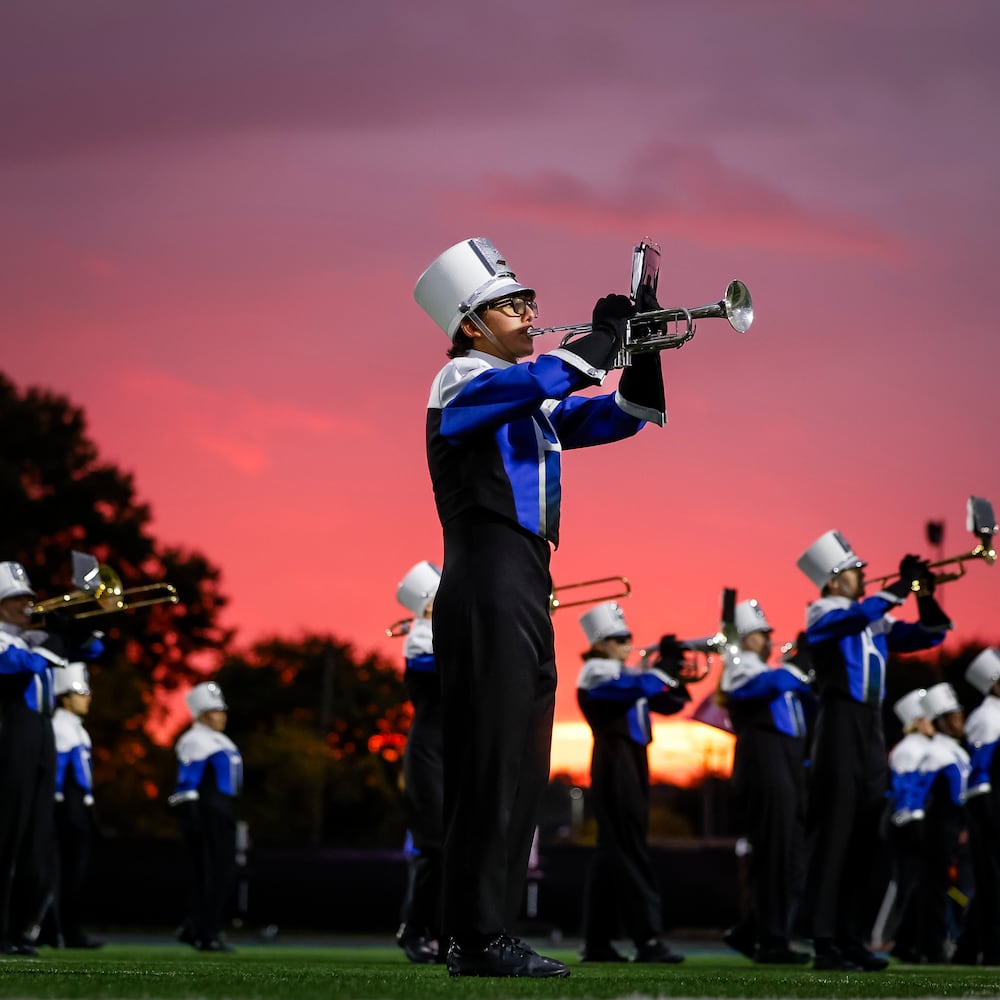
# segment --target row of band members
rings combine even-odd
[[[910,962],[946,962],[951,954],[946,916],[951,866],[967,819],[975,873],[974,900],[953,962],[1000,965],[1000,787],[991,774],[1000,728],[1000,652],[987,648],[969,666],[966,679],[985,696],[967,723],[968,750],[962,744],[962,714],[950,684],[911,691],[894,706],[906,736],[888,755],[881,716],[888,654],[933,649],[953,626],[934,596],[934,578],[926,561],[909,554],[900,561],[899,579],[866,598],[863,562],[840,533],[830,530],[809,547],[797,564],[821,592],[809,608],[796,651],[776,666],[770,666],[772,628],[757,600],[742,601],[734,609],[739,646],[726,648],[719,693],[737,736],[733,776],[734,796],[743,827],[748,885],[743,919],[723,935],[729,945],[760,964],[809,964],[823,971],[881,971],[890,959],[872,943],[895,939],[893,955]],[[664,940],[663,907],[648,850],[650,712],[676,714],[687,702],[684,650],[673,635],[663,637],[655,665],[628,666],[632,635],[619,605],[607,601],[579,619],[589,646],[577,680],[578,704],[593,733],[591,793],[598,834],[584,896],[582,962],[627,962],[614,940],[624,931],[636,962],[678,963],[684,959]],[[427,561],[415,565],[398,585],[397,598],[414,616],[405,641],[406,684],[415,709],[404,760],[405,790],[410,827],[410,877],[396,940],[411,962],[444,962],[441,897],[442,791],[441,701],[434,656],[432,613],[440,570]],[[919,619],[905,623],[893,613],[914,594]],[[884,900],[871,894],[880,870],[893,873]],[[812,940],[813,955],[792,945],[795,936]]]
[[[727,656],[721,688],[739,737],[733,781],[748,824],[753,892],[749,920],[727,934],[727,941],[761,962],[807,962],[808,956],[788,946],[801,895],[801,827],[804,811],[805,713],[802,703],[820,692],[811,773],[815,788],[823,788],[810,815],[812,846],[806,889],[817,968],[882,969],[887,960],[867,950],[866,893],[858,891],[820,898],[815,887],[855,881],[859,840],[874,855],[858,831],[877,831],[885,794],[884,762],[870,752],[882,743],[879,709],[884,692],[885,653],[936,646],[951,625],[935,601],[927,564],[909,556],[902,560],[899,583],[864,601],[862,563],[839,533],[827,532],[799,561],[823,594],[809,609],[807,636],[815,675],[791,663],[768,669],[770,626],[755,600],[736,608],[742,652]],[[4,562],[0,567],[0,649],[4,718],[0,770],[8,803],[1,845],[11,874],[3,893],[3,948],[9,953],[31,953],[37,927],[48,914],[52,942],[85,948],[97,943],[79,927],[78,901],[93,826],[88,736],[82,722],[90,705],[85,665],[66,654],[94,657],[102,650],[94,635],[70,651],[64,637],[32,628],[28,611],[35,596],[22,566]],[[585,892],[583,961],[624,961],[612,940],[621,919],[635,945],[634,960],[674,963],[682,959],[663,939],[662,906],[647,852],[649,711],[671,714],[684,707],[683,651],[672,637],[664,637],[657,666],[642,670],[626,666],[631,637],[619,606],[609,602],[580,619],[590,647],[577,683],[581,709],[595,735],[591,786],[600,836]],[[404,765],[414,863],[398,941],[412,961],[439,961],[441,806],[440,702],[430,617],[439,571],[427,562],[416,565],[399,586],[398,599],[416,615],[406,643],[406,684],[415,709]],[[177,809],[196,873],[191,911],[180,938],[202,950],[227,950],[220,928],[235,855],[233,804],[242,777],[239,752],[224,733],[226,705],[217,685],[206,682],[187,696],[195,722],[178,743],[178,786],[170,801]],[[905,914],[926,851],[914,850],[923,813],[911,803],[891,813],[898,871],[895,914]],[[932,787],[942,745],[958,748],[946,773],[956,809],[965,802],[960,731],[931,742],[935,751],[892,783],[892,790]],[[994,869],[989,849],[977,851],[977,921],[984,940],[968,947],[971,961],[996,962],[990,889],[981,885]],[[909,727],[916,700],[945,727],[956,725],[957,702],[946,684],[905,698],[896,710]],[[909,625],[889,617],[888,609],[903,602],[918,579],[920,621]],[[987,802],[993,741],[973,726],[988,775],[975,784],[971,798]],[[923,931],[899,954],[931,960],[944,956]],[[975,811],[974,845],[990,847],[989,809]],[[997,654],[986,649],[970,668],[970,681],[989,677]],[[823,757],[824,733],[828,747],[847,734],[850,753]],[[909,736],[893,754],[894,767],[914,746]],[[833,670],[824,661],[824,643],[838,647]],[[905,928],[907,923],[894,915],[887,926]],[[816,935],[825,918],[834,933]],[[930,712],[945,694],[946,711]],[[939,850],[937,873],[948,865]],[[941,927],[932,914],[923,925]],[[935,914],[945,904],[937,892]]]
[[[103,944],[82,927],[83,890],[96,829],[91,762],[91,740],[84,724],[92,700],[86,665],[104,651],[99,633],[82,634],[78,625],[47,614],[44,628],[35,626],[30,611],[37,596],[21,563],[0,561],[0,955],[36,955],[38,943],[70,948],[94,948]],[[202,951],[229,951],[220,929],[235,867],[235,800],[242,782],[242,762],[236,747],[225,734],[226,706],[218,685],[211,682],[196,685],[186,697],[194,722],[177,742],[178,772],[176,790],[169,801],[175,808],[189,853],[192,873],[189,913],[179,932],[180,939]]]

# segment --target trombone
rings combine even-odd
[[[717,302],[689,309],[681,307],[667,308],[636,314],[626,324],[624,338],[612,367],[617,368],[631,366],[633,355],[654,352],[681,347],[695,335],[695,320],[706,318],[725,318],[736,332],[747,333],[755,319],[752,301],[748,288],[742,281],[734,279],[728,285],[722,299]],[[564,333],[560,346],[567,346],[576,337],[593,331],[592,323],[528,330],[531,337],[552,333]],[[671,323],[677,324],[683,322],[683,331],[670,332],[665,328]]]
[[[58,596],[37,602],[28,609],[28,614],[33,617],[40,617],[51,612],[69,608],[74,619],[80,619],[162,603],[176,604],[179,600],[175,586],[165,582],[124,588],[117,572],[107,564],[99,564],[96,558],[89,554],[72,551],[73,581],[77,589]],[[150,595],[141,600],[131,600],[136,595]]]
[[[626,597],[631,594],[631,586],[629,580],[623,576],[610,576],[608,577],[554,586],[549,601],[550,614],[558,609],[613,600]],[[615,583],[620,584],[614,591],[594,596],[583,597],[570,601],[564,601],[558,596],[561,591],[591,587],[601,587]]]
[[[979,558],[990,566],[997,560],[997,552],[993,545],[992,539],[999,529],[991,503],[988,499],[970,496],[967,502],[967,528],[978,540],[977,544],[971,551],[929,563],[927,569],[933,569],[954,564],[957,568],[953,571],[932,574],[933,585],[939,585],[959,579],[966,575],[966,562]],[[881,586],[899,576],[899,572],[886,575],[867,582]],[[920,581],[913,581],[911,589],[916,593],[920,593],[921,587]]]

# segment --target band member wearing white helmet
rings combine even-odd
[[[24,567],[19,562],[0,562],[0,805],[0,954],[36,954],[33,939],[51,891],[51,855],[54,848],[53,808],[56,757],[52,727],[54,670],[66,666],[67,642],[47,629],[33,628],[31,612],[36,596]],[[92,659],[103,647],[98,640],[90,636],[78,653]]]
[[[431,616],[441,570],[427,560],[412,566],[397,588],[397,600],[414,615],[405,639],[404,653],[405,663],[404,682],[413,707],[413,714],[404,751],[404,795],[412,844],[407,891],[397,941],[409,960],[418,964],[431,964],[445,957],[440,946],[441,922],[441,851],[443,836],[443,778],[440,681],[435,662]]]
[[[422,275],[413,291],[417,302],[452,340],[451,359],[432,384],[427,417],[428,462],[444,538],[444,566],[434,611],[435,655],[442,678],[445,786],[444,931],[452,938],[447,964],[451,975],[540,977],[569,975],[565,964],[541,956],[509,933],[522,903],[536,816],[547,780],[556,684],[553,631],[549,615],[550,547],[558,543],[561,451],[629,438],[647,421],[665,422],[659,357],[648,354],[626,369],[615,392],[588,398],[573,394],[604,382],[635,306],[622,294],[603,297],[594,308],[593,331],[528,363],[534,347],[530,332],[538,313],[534,289],[522,284],[488,239],[474,237],[447,249]],[[640,306],[656,304],[651,287],[643,285]]]
[[[221,688],[214,681],[197,684],[185,698],[194,722],[178,739],[175,749],[178,761],[177,788],[168,801],[176,810],[192,864],[190,911],[181,928],[179,939],[201,951],[228,952],[234,950],[222,937],[223,916],[235,875],[236,837],[235,801],[242,789],[243,768],[241,755],[233,742],[225,733],[228,709]]]
[[[924,688],[917,688],[900,697],[893,706],[893,712],[903,726],[903,738],[892,748],[888,758],[890,777],[888,840],[892,869],[889,885],[876,924],[873,940],[895,942],[892,955],[905,961],[913,961],[913,955],[906,949],[907,923],[912,927],[915,896],[923,870],[923,834],[927,800],[936,772],[932,759],[931,748],[934,726],[926,711]]]
[[[53,910],[56,942],[67,948],[98,948],[104,943],[85,932],[82,925],[83,893],[93,843],[97,829],[94,807],[93,780],[91,765],[91,737],[83,724],[91,705],[91,692],[86,664],[75,662],[56,672],[54,688],[58,706],[52,720],[57,757],[55,795],[55,824],[58,853],[58,877]]]
[[[1000,650],[989,647],[979,652],[965,672],[965,680],[983,696],[981,703],[969,713],[965,726],[965,740],[971,754],[971,771],[968,782],[967,801],[970,846],[974,870],[975,892],[966,923],[965,929],[952,960],[970,964],[1000,965],[1000,754],[996,753],[1000,738]]]
[[[648,850],[649,779],[648,746],[652,739],[649,711],[670,715],[680,711],[691,698],[684,687],[673,675],[656,668],[645,670],[626,666],[633,637],[617,602],[606,602],[588,611],[579,619],[589,645],[577,682],[578,703],[593,734],[590,798],[597,824],[597,846],[589,871],[584,894],[582,962],[623,962],[627,959],[614,947],[619,914],[635,947],[633,962],[678,963],[684,959],[664,941],[662,900]]]
[[[871,926],[867,895],[888,782],[887,759],[881,712],[885,688],[885,670],[888,653],[917,651],[939,645],[951,624],[932,595],[933,579],[926,561],[908,555],[900,563],[900,579],[871,597],[865,597],[864,563],[838,531],[827,531],[798,559],[798,566],[821,591],[821,597],[807,606],[806,636],[819,691],[819,705],[811,757],[807,822],[808,856],[805,901],[806,924],[815,945],[814,969],[838,971],[880,971],[889,961],[867,948]],[[888,613],[903,604],[917,583],[920,623],[899,622]]]
[[[923,865],[916,900],[918,904],[915,926],[909,927],[904,939],[903,928],[897,938],[911,954],[911,960],[938,964],[947,962],[950,956],[950,937],[948,913],[951,873],[966,826],[965,803],[971,758],[962,744],[964,733],[964,714],[953,687],[947,683],[939,683],[927,689],[923,701],[925,714],[931,719],[934,727],[929,756],[933,777],[926,803],[924,822]]]
[[[802,895],[805,804],[806,719],[802,699],[811,699],[811,679],[792,663],[769,667],[772,628],[757,600],[744,600],[735,606],[735,625],[740,640],[738,650],[726,648],[720,689],[737,738],[732,779],[734,795],[751,849],[749,861],[750,908],[740,925],[727,933],[726,941],[762,964],[806,964],[810,956],[790,947],[792,928]]]

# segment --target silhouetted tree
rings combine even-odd
[[[247,786],[241,811],[249,822],[256,843],[302,841],[342,846],[399,847],[406,827],[399,787],[402,749],[412,713],[399,670],[373,654],[357,660],[351,646],[330,636],[307,635],[294,642],[273,637],[254,644],[249,652],[228,655],[218,675],[230,709],[227,731],[242,750]]]
[[[172,828],[162,801],[172,788],[175,766],[172,751],[156,744],[148,733],[164,724],[163,693],[201,678],[193,663],[218,661],[232,635],[218,625],[218,614],[227,601],[219,591],[219,571],[202,555],[158,544],[149,531],[150,508],[136,498],[133,477],[100,460],[95,444],[89,439],[83,411],[62,397],[34,387],[21,393],[0,373],[0,559],[23,562],[41,598],[72,591],[71,550],[88,552],[117,572],[126,588],[166,580],[178,588],[179,605],[159,605],[87,619],[87,624],[105,633],[105,653],[91,669],[94,696],[88,727],[94,742],[94,771],[99,813],[106,828],[125,834],[162,832]]]

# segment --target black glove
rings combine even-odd
[[[627,323],[636,310],[627,296],[612,294],[600,299],[596,304],[593,311],[591,332],[571,341],[562,349],[570,351],[578,356],[595,369],[607,370],[613,362],[624,337]]]
[[[926,629],[932,631],[943,631],[953,628],[953,623],[933,596],[926,594],[922,588],[917,597],[920,625]]]
[[[928,561],[921,559],[918,555],[908,554],[901,560],[899,568],[900,577],[912,585],[913,582],[922,583],[930,574]]]

